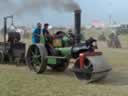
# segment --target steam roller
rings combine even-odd
[[[53,70],[59,72],[63,72],[67,69],[69,65],[69,61],[72,59],[74,60],[73,65],[72,69],[71,67],[71,72],[73,72],[76,77],[80,80],[84,80],[88,82],[91,82],[103,79],[106,77],[111,70],[112,69],[110,65],[108,64],[107,63],[103,57],[103,53],[98,51],[96,51],[97,47],[97,41],[93,38],[89,38],[88,40],[82,41],[80,38],[80,29],[81,21],[80,23],[81,12],[80,10],[76,10],[75,13],[75,36],[74,38],[70,36],[66,33],[61,31],[55,33],[53,37],[54,37],[54,39],[51,37],[41,36],[40,44],[33,44],[29,46],[26,57],[26,62],[31,70],[39,74],[45,72],[48,66]],[[75,42],[75,43],[73,42],[74,40]]]

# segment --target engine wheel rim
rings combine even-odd
[[[39,49],[40,48],[34,47],[32,51],[31,49],[31,63],[33,67],[34,70],[36,71],[40,70],[41,62],[41,55]]]

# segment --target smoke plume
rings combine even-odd
[[[13,4],[15,3],[10,0],[0,0],[0,10],[1,12],[5,11],[9,11],[11,9],[15,6],[17,5]]]
[[[22,22],[26,21],[24,20],[24,16],[26,18],[32,17],[30,18],[40,18],[40,15],[42,20],[42,16],[41,16],[43,12],[44,14],[46,11],[44,12],[44,10],[48,9],[59,12],[74,12],[74,10],[80,9],[79,5],[74,1],[76,0],[0,0],[0,8],[1,16],[0,14],[1,18],[0,18],[2,21],[2,17],[9,15],[13,15],[19,18],[21,18]],[[27,16],[29,17],[26,17]]]
[[[26,12],[36,13],[41,11],[41,9],[47,8],[60,12],[71,12],[75,10],[80,9],[79,5],[73,0],[22,0],[20,8],[17,8],[17,11],[14,13],[18,15],[18,14],[22,14]]]

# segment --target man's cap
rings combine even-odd
[[[45,23],[44,26],[49,26],[49,24],[47,23]]]

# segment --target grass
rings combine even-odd
[[[103,48],[99,50],[102,50],[104,53],[104,55],[108,62],[112,66],[113,70],[105,80],[95,83],[90,84],[86,84],[84,81],[80,81],[76,79],[73,73],[67,70],[65,73],[62,73],[50,72],[48,69],[45,74],[39,75],[36,74],[30,71],[29,70],[26,66],[4,65],[0,65],[0,96],[128,96],[128,90],[127,92],[128,86],[128,50],[126,49],[109,49],[100,44],[100,49],[101,47]],[[120,37],[122,41],[128,41],[127,36],[122,36]]]
[[[113,67],[113,70],[109,76],[105,80],[95,83],[91,84],[87,84],[83,81],[81,81],[77,80],[73,74],[72,72],[67,71],[64,73],[57,73],[48,71],[44,74],[40,75],[38,75],[34,73],[29,71],[27,67],[23,66],[7,65],[0,65],[0,96],[128,96],[128,90],[127,92],[128,84],[128,69],[127,71],[128,65],[127,66],[128,58],[127,60],[128,54],[128,50],[120,49],[108,49],[106,48],[101,51],[104,51],[104,55],[108,61]]]

